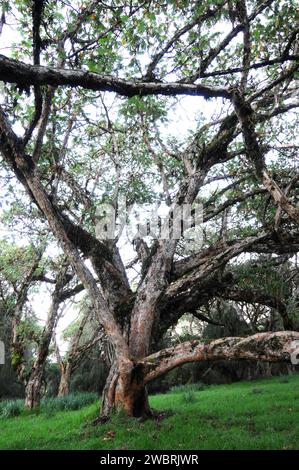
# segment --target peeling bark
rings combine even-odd
[[[261,180],[264,186],[271,195],[274,200],[279,206],[283,210],[299,225],[299,212],[298,208],[291,204],[287,197],[276,182],[271,177],[267,169],[265,161],[265,153],[258,140],[258,137],[255,128],[255,123],[253,118],[254,112],[252,107],[249,101],[246,101],[240,90],[233,90],[232,99],[242,130],[243,138],[247,155],[250,161],[253,163],[257,177]]]
[[[136,364],[131,363],[126,365],[120,372],[115,364],[112,365],[105,387],[103,391],[101,413],[102,417],[106,417],[110,415],[112,411],[119,409],[124,410],[127,415],[138,418],[148,418],[152,416],[152,411],[149,404],[147,391],[144,380],[144,369],[143,364]]]
[[[60,367],[61,375],[59,386],[58,395],[59,397],[69,395],[70,385],[71,374],[72,370],[71,363],[68,362],[65,367]]]
[[[40,405],[41,395],[41,387],[44,369],[42,366],[37,368],[33,368],[28,382],[25,389],[25,406],[29,409],[38,409]]]

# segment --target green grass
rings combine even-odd
[[[111,421],[104,425],[92,426],[91,422],[97,416],[99,403],[94,403],[75,411],[58,411],[52,417],[43,412],[38,415],[21,415],[0,420],[0,449],[101,449],[105,450],[120,449],[172,450],[231,449],[299,449],[299,374],[287,378],[280,377],[250,382],[244,382],[228,385],[207,387],[201,390],[183,388],[170,393],[151,397],[152,408],[163,410],[171,409],[175,414],[159,422],[155,421],[139,422],[119,414],[114,416]]]
[[[47,398],[42,400],[40,407],[39,412],[44,413],[48,416],[52,416],[59,411],[63,411],[78,410],[87,405],[91,404],[95,402],[97,398],[97,393],[88,392],[77,392],[61,397]],[[6,400],[0,401],[0,419],[3,419],[17,416],[27,414],[24,405],[24,400],[19,399],[17,400]]]

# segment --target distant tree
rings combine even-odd
[[[105,334],[101,326],[92,319],[92,309],[84,305],[80,320],[73,324],[71,330],[73,331],[68,331],[69,341],[69,348],[64,358],[61,354],[56,337],[54,340],[54,345],[57,362],[60,368],[61,377],[58,392],[58,396],[64,396],[69,393],[72,374],[76,371],[82,362],[86,357],[90,351],[98,351],[100,354],[101,346],[104,353]],[[64,333],[64,342],[67,338]]]
[[[11,338],[11,322],[9,316],[3,307],[1,302],[0,305],[0,338],[4,345],[5,363],[0,365],[0,399],[12,396],[13,397],[19,397],[24,394],[24,390],[22,384],[19,384],[14,370],[11,364],[10,344]]]
[[[70,276],[67,272],[68,265],[62,264],[62,267],[58,273],[55,282],[55,286],[51,296],[51,303],[44,328],[41,332],[37,341],[36,355],[27,377],[25,393],[25,406],[31,409],[34,408],[38,408],[40,404],[42,382],[45,370],[46,361],[48,357],[50,345],[59,317],[59,309],[63,301],[66,300],[65,289],[70,280]]]
[[[46,262],[43,258],[43,249],[37,249],[31,246],[23,248],[2,241],[0,259],[0,288],[3,310],[0,311],[3,324],[6,330],[6,344],[10,351],[9,359],[18,379],[25,387],[25,405],[30,408],[37,408],[40,403],[42,383],[47,359],[49,355],[49,348],[59,317],[59,309],[62,303],[76,294],[77,289],[65,289],[74,276],[70,274],[68,265],[60,259],[61,267],[57,267],[53,277],[49,277],[45,273]],[[43,327],[42,327],[28,304],[28,298],[30,293],[39,282],[46,282],[50,284],[54,284],[49,311]]]

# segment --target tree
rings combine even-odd
[[[70,280],[67,270],[68,266],[62,263],[62,267],[58,273],[55,282],[55,286],[51,296],[51,303],[45,325],[38,341],[38,345],[35,359],[30,371],[29,376],[27,380],[25,392],[25,406],[29,408],[29,409],[38,408],[40,404],[41,394],[41,386],[45,368],[46,360],[49,354],[49,349],[53,334],[59,318],[59,308],[63,300],[65,300],[65,289],[64,289]]]
[[[0,397],[3,398],[8,396],[11,394],[15,397],[19,397],[24,393],[22,385],[18,383],[16,375],[11,364],[10,348],[11,328],[11,324],[9,316],[1,304],[0,309],[0,336],[2,343],[0,348],[4,346],[4,358],[5,362],[3,365],[1,361],[0,376]],[[1,360],[3,357],[1,355]],[[1,351],[2,354],[2,348]]]
[[[73,373],[83,361],[90,350],[96,346],[100,346],[104,336],[104,332],[97,322],[92,321],[92,308],[83,304],[82,313],[79,323],[78,320],[75,325],[71,324],[72,330],[70,336],[70,345],[65,357],[62,357],[60,352],[58,343],[55,338],[54,342],[55,352],[61,375],[58,392],[58,396],[64,396],[69,394],[71,377]]]
[[[42,382],[46,363],[49,353],[49,349],[55,328],[59,319],[59,311],[61,304],[77,293],[77,289],[65,289],[74,277],[68,271],[68,266],[61,258],[57,260],[57,266],[53,265],[52,278],[45,274],[48,262],[43,256],[44,249],[31,246],[21,248],[3,241],[1,245],[0,268],[0,285],[3,308],[1,312],[1,319],[8,330],[6,341],[10,351],[12,365],[17,375],[19,382],[25,386],[25,406],[31,409],[39,407],[40,403]],[[47,317],[43,327],[37,321],[28,301],[31,292],[40,282],[46,282],[55,286],[51,294],[51,301]]]
[[[19,381],[24,385],[27,383],[28,367],[31,357],[30,352],[32,344],[39,333],[34,321],[31,310],[27,308],[28,293],[34,282],[34,277],[36,274],[42,255],[42,251],[36,250],[32,247],[27,247],[27,249],[21,249],[4,241],[1,245],[0,274],[1,297],[3,308],[1,315],[3,323],[7,330],[6,344],[10,351],[12,365],[17,375]]]
[[[244,358],[270,361],[289,360],[299,334],[291,331],[260,333],[244,338],[226,338],[210,342],[191,341],[158,351],[156,346],[165,333],[184,313],[196,311],[215,297],[235,296],[238,301],[269,303],[269,298],[251,290],[232,292],[236,280],[230,268],[233,259],[245,253],[281,255],[297,253],[299,247],[298,210],[294,203],[298,176],[293,164],[297,149],[294,132],[298,102],[298,13],[295,1],[255,0],[204,2],[177,0],[143,2],[111,0],[106,2],[75,2],[68,6],[59,2],[21,1],[14,6],[2,1],[6,17],[14,14],[22,34],[20,48],[12,47],[13,57],[0,55],[0,78],[3,82],[3,101],[0,113],[0,148],[6,170],[13,173],[45,220],[93,305],[97,318],[114,350],[114,358],[103,396],[102,413],[106,415],[116,406],[122,406],[128,415],[152,415],[147,399],[146,384],[170,370],[186,362],[224,358]],[[133,202],[165,201],[168,210],[160,229],[170,233],[169,237],[149,241],[138,236],[132,241],[137,255],[128,265],[128,269],[137,266],[138,278],[130,284],[118,240],[99,240],[95,235],[96,209],[99,202],[108,202],[119,210],[119,197],[125,192]],[[203,110],[186,142],[167,134],[166,130],[180,97],[189,95],[201,104]],[[189,248],[185,237],[176,238],[173,215],[185,205],[197,205],[203,205],[203,244]],[[294,328],[287,315],[283,327]],[[214,114],[208,111],[212,103],[217,110]],[[114,93],[109,99],[104,92]]]

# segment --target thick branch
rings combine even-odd
[[[293,356],[299,353],[299,332],[283,331],[285,332],[265,333],[259,333],[246,338],[238,337],[232,337],[220,339],[207,343],[202,343],[198,341],[190,341],[179,344],[176,346],[162,350],[145,358],[143,362],[145,368],[148,372],[145,377],[145,382],[147,383],[163,375],[176,367],[189,362],[194,362],[207,360],[212,361],[223,359],[242,359],[271,362],[284,361],[289,362]]]
[[[265,153],[257,138],[253,116],[254,112],[249,102],[245,101],[244,97],[240,92],[240,90],[236,90],[233,94],[233,101],[238,118],[241,126],[246,152],[249,159],[254,165],[257,177],[262,181],[265,187],[269,192],[276,203],[299,225],[299,210],[295,206],[291,204],[286,196],[278,185],[268,173],[265,161]]]
[[[277,233],[270,233],[266,236],[261,238],[256,237],[256,241],[243,247],[243,252],[249,253],[280,254],[296,254],[299,250],[299,233],[286,233],[282,234],[278,237]],[[247,239],[241,240],[228,240],[224,245],[222,241],[203,250],[175,262],[172,267],[171,278],[173,280],[180,278],[186,274],[206,263],[208,259],[212,259],[224,251],[227,247],[232,246],[238,247],[240,243],[244,243]]]
[[[40,28],[42,16],[43,6],[44,3],[43,0],[33,0],[32,4],[32,25],[33,47],[33,64],[39,66],[40,64],[40,56],[41,48],[42,44],[40,34]],[[27,130],[24,137],[24,146],[29,141],[36,126],[41,116],[42,110],[42,94],[41,90],[40,85],[36,84],[34,87],[35,105],[35,109],[34,114]]]
[[[81,226],[74,223],[56,206],[51,201],[43,188],[44,194],[49,200],[51,206],[69,239],[75,246],[81,250],[86,257],[90,257],[97,273],[102,282],[104,289],[108,286],[108,291],[119,298],[120,301],[130,295],[130,289],[116,246],[111,249],[88,232]],[[33,170],[34,164],[30,157],[25,158],[20,142],[14,133],[4,113],[0,109],[0,125],[2,132],[0,142],[0,149],[5,159],[20,181],[26,188],[31,198],[45,216],[39,201],[33,193],[28,183],[28,178],[25,177],[21,167]],[[18,158],[19,164],[15,163]]]
[[[212,246],[196,255],[192,255],[182,260],[176,262],[173,267],[172,273],[175,278],[180,277],[168,287],[168,291],[175,295],[183,286],[188,287],[192,278],[197,281],[201,278],[208,276],[222,265],[226,263],[231,259],[237,256],[260,242],[262,242],[267,238],[268,234],[260,234],[260,235],[248,237],[242,240],[233,241],[224,243],[222,242],[214,246]],[[191,272],[190,276],[183,277],[187,272]],[[196,273],[192,271],[196,268]]]
[[[133,97],[131,96],[162,95],[170,96],[177,95],[186,95],[201,96],[206,98],[217,97],[230,98],[230,93],[226,88],[195,84],[189,84],[173,82],[169,83],[138,81],[140,80],[127,80],[112,76],[79,70],[74,70],[33,65],[26,64],[22,62],[0,55],[0,80],[11,83],[16,83],[20,85],[43,85],[81,87],[92,90],[114,92],[122,96]]]

